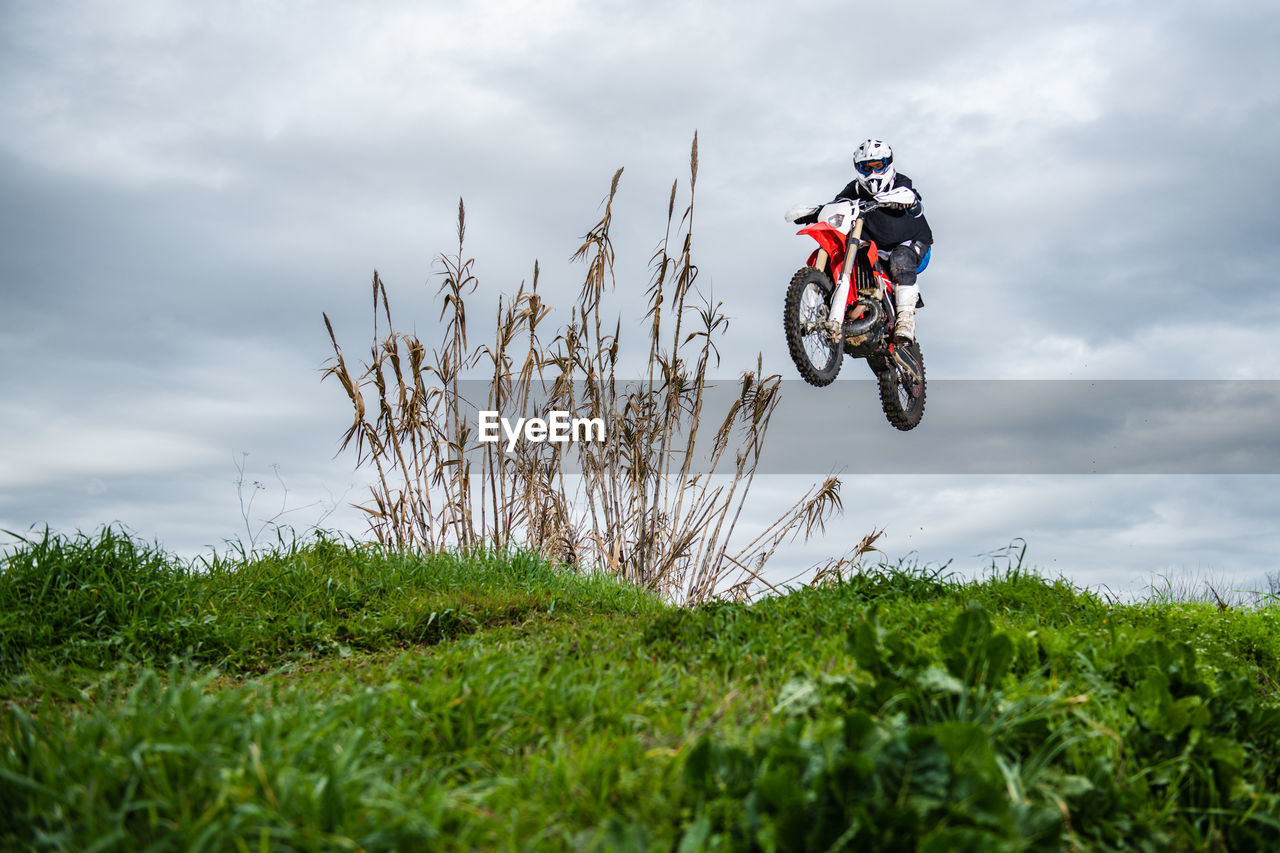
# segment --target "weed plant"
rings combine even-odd
[[[373,273],[374,334],[369,359],[357,370],[348,365],[327,315],[325,321],[335,353],[325,373],[337,379],[352,404],[354,417],[342,447],[354,443],[360,463],[376,472],[369,503],[363,506],[377,540],[389,547],[432,550],[522,546],[567,564],[598,568],[676,601],[696,603],[724,593],[742,597],[768,588],[760,569],[783,542],[821,528],[840,506],[839,481],[833,477],[814,487],[775,522],[744,543],[734,536],[780,391],[779,376],[764,374],[762,362],[736,380],[737,395],[726,412],[706,409],[710,373],[720,364],[716,341],[729,324],[719,305],[695,301],[698,269],[693,260],[693,212],[698,163],[696,134],[691,152],[688,204],[676,219],[678,182],[672,183],[665,234],[654,254],[644,322],[647,358],[639,377],[627,382],[617,375],[623,323],[604,317],[603,300],[614,284],[613,205],[623,170],[614,174],[600,220],[588,231],[575,255],[587,270],[567,325],[547,331],[550,308],[539,293],[539,269],[535,262],[532,285],[498,301],[495,338],[484,346],[468,343],[468,298],[480,286],[464,248],[465,208],[459,201],[457,253],[441,257],[443,343],[431,351],[417,336],[395,331],[385,284]],[[468,411],[498,411],[512,419],[558,410],[608,423],[605,442],[519,443],[510,453],[500,444],[480,442]],[[466,378],[484,379],[485,400],[469,400]],[[875,539],[871,534],[843,562],[853,564]]]

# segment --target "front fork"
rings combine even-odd
[[[854,224],[848,239],[843,266],[838,276],[829,316],[826,326],[829,335],[835,343],[841,341],[841,329],[849,300],[856,258],[861,242],[861,234],[864,221],[860,216]]]

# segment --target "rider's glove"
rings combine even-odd
[[[922,203],[919,193],[912,188],[911,190],[915,197],[915,201],[911,204],[907,205],[905,209],[908,214],[913,217],[918,217],[922,215]]]
[[[875,200],[886,207],[897,209],[906,209],[914,215],[918,215],[920,208],[920,196],[913,188],[902,186],[883,191],[875,195]]]

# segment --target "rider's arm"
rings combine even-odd
[[[910,216],[914,218],[918,218],[923,215],[922,202],[921,197],[918,191],[912,188],[912,192],[915,193],[915,202],[905,208],[905,212]]]
[[[923,214],[921,197],[919,191],[915,189],[910,179],[900,173],[895,181],[895,189],[902,187],[910,188],[915,196],[915,202],[905,207],[904,209],[906,213],[914,218],[919,218]]]
[[[909,185],[902,184],[877,194],[874,198],[881,206],[897,211],[902,211],[913,218],[920,218],[922,214],[922,206],[920,194]]]

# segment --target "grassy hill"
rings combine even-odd
[[[43,536],[12,547],[0,570],[0,842],[4,849],[156,850],[769,849],[933,850],[1280,849],[1280,608],[1226,609],[1203,603],[1120,604],[1017,569],[965,584],[913,566],[880,566],[848,579],[747,605],[713,604],[678,610],[639,589],[559,570],[530,555],[418,556],[323,539],[250,558],[213,558],[191,566],[108,528],[93,536]]]

